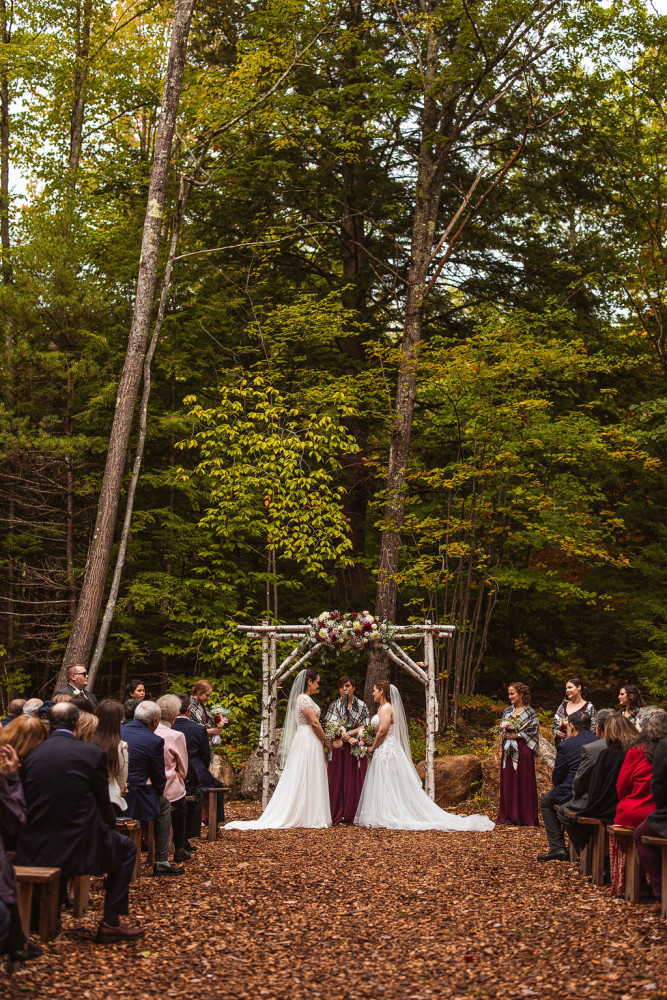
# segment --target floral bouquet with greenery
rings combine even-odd
[[[368,724],[357,734],[357,744],[351,748],[352,755],[359,761],[370,756],[370,748],[375,740],[376,732],[372,725]]]
[[[323,612],[313,619],[306,619],[305,623],[310,626],[307,638],[311,645],[319,643],[336,651],[337,654],[350,651],[358,654],[366,649],[384,647],[388,646],[395,633],[395,628],[391,623],[378,619],[368,611],[358,612],[341,612],[335,610]]]
[[[328,741],[331,742],[341,739],[346,730],[344,724],[338,719],[333,719],[325,723],[324,728],[325,735]]]
[[[513,766],[516,771],[518,766],[519,750],[515,737],[521,732],[525,725],[525,722],[519,720],[517,716],[511,716],[501,720],[497,726],[493,727],[491,732],[505,739],[503,746],[503,768],[510,759]]]
[[[207,710],[215,728],[222,728],[230,722],[230,717],[231,713],[223,706],[219,704],[208,704]],[[212,737],[211,742],[215,747],[221,743],[221,737],[218,735]]]

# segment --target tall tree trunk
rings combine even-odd
[[[124,366],[119,384],[94,533],[89,550],[83,584],[58,683],[66,676],[67,667],[76,662],[86,663],[91,651],[101,605],[114,534],[125,463],[150,326],[156,282],[159,247],[171,152],[186,56],[188,38],[195,0],[176,0],[171,42],[152,168],[143,233],[134,311]]]

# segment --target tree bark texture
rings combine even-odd
[[[113,540],[123,475],[151,320],[157,273],[158,255],[173,138],[185,64],[188,38],[195,0],[176,0],[168,64],[162,99],[160,120],[156,139],[143,233],[133,318],[129,336],[125,362],[119,385],[95,527],[89,550],[83,584],[58,683],[65,677],[68,666],[75,662],[88,663],[102,600]]]

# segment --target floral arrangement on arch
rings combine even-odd
[[[364,650],[388,646],[396,631],[391,623],[378,619],[368,611],[358,612],[341,612],[334,610],[323,612],[315,618],[305,620],[310,627],[307,637],[312,645],[319,643],[334,650],[338,656],[342,652],[360,653]]]

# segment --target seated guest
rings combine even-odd
[[[588,825],[578,825],[577,818],[584,817],[598,819],[606,826],[613,822],[618,800],[616,784],[627,749],[636,738],[637,733],[633,724],[621,715],[615,715],[605,722],[604,732],[606,748],[600,752],[592,770],[588,785],[587,802],[574,819],[561,819],[571,840],[580,851],[592,837],[592,827]]]
[[[590,730],[591,720],[589,713],[576,711],[567,716],[566,737],[559,743],[552,775],[553,787],[549,792],[541,794],[540,805],[550,851],[537,856],[539,861],[567,860],[569,855],[566,849],[563,830],[557,814],[558,806],[571,798],[573,781],[578,767],[582,750],[585,745],[594,742],[597,736]]]
[[[96,715],[85,709],[83,711],[79,709],[80,713],[78,739],[88,743],[94,743],[93,737],[98,725],[98,720]],[[72,703],[76,703],[76,699],[72,699]]]
[[[49,715],[51,707],[55,704],[55,701],[49,700],[45,700],[37,711],[36,716],[38,718],[44,723],[48,732],[49,726]]]
[[[23,713],[25,716],[36,717],[40,708],[43,704],[42,700],[38,698],[34,698],[26,701],[23,707]]]
[[[653,705],[643,706],[638,709],[634,723],[639,732],[643,730],[652,716],[662,710],[659,706]]]
[[[171,818],[171,806],[164,794],[166,783],[164,755],[164,740],[155,733],[160,720],[160,710],[155,702],[145,701],[137,705],[134,719],[124,723],[121,729],[122,738],[127,742],[129,750],[128,787],[127,800],[127,816],[136,820],[154,823],[155,849],[154,875],[161,876],[183,875],[185,868],[171,865],[168,859]]]
[[[651,794],[651,784],[654,754],[660,736],[653,739],[645,728],[628,749],[617,782],[618,803],[614,819],[616,825],[635,828],[642,824],[656,808]],[[625,844],[616,838],[610,838],[611,896],[624,896],[626,852]],[[666,713],[660,712],[655,714],[650,718],[655,718]]]
[[[194,722],[189,718],[190,704],[181,700],[181,712],[173,724],[173,729],[183,733],[186,740],[189,764],[189,778],[192,783],[196,782],[203,793],[210,787],[224,787],[222,783],[211,774],[209,767],[211,760],[211,752],[207,732],[205,727]],[[207,822],[224,823],[224,794],[217,797],[217,817],[208,817]]]
[[[629,720],[631,723],[636,724],[638,711],[643,705],[643,700],[639,688],[635,685],[627,684],[620,689],[618,697],[619,707],[619,713]]]
[[[171,818],[174,847],[174,862],[190,860],[192,854],[185,849],[186,833],[187,809],[185,780],[188,769],[188,758],[184,734],[172,729],[173,724],[180,711],[180,699],[174,695],[166,695],[159,698],[157,702],[161,713],[161,721],[156,730],[156,734],[164,740],[164,753],[166,780],[165,795],[171,805]]]
[[[54,694],[68,694],[72,697],[81,696],[85,699],[91,702],[93,709],[97,707],[97,698],[93,693],[88,691],[86,687],[88,679],[88,675],[87,668],[81,664],[73,664],[68,669],[68,682],[64,687],[57,690]]]
[[[579,764],[572,783],[572,797],[559,810],[559,819],[562,808],[576,812],[586,807],[588,800],[588,790],[593,767],[600,754],[607,746],[604,734],[606,723],[617,714],[613,709],[601,709],[596,716],[596,740],[586,745],[582,749]]]
[[[16,864],[61,868],[61,893],[66,891],[67,879],[79,875],[107,875],[103,918],[98,928],[96,940],[99,944],[136,939],[144,934],[144,930],[120,924],[119,916],[128,912],[129,886],[136,858],[136,847],[131,839],[114,831],[115,816],[109,800],[106,759],[102,749],[75,739],[79,723],[79,712],[73,704],[56,704],[51,711],[51,736],[46,742],[32,750],[24,762],[24,788],[27,805],[27,821],[17,840]]]
[[[146,687],[144,682],[137,678],[132,678],[126,688],[122,699],[123,703],[133,698],[137,703],[146,699]]]
[[[7,725],[15,719],[23,714],[23,708],[25,704],[25,699],[13,699],[9,704],[7,714],[0,722],[0,725],[3,727]]]
[[[655,744],[653,755],[651,786],[651,796],[656,808],[636,828],[634,838],[640,862],[645,871],[654,896],[657,900],[661,900],[661,852],[659,847],[643,844],[641,838],[645,836],[667,839],[667,713],[661,712],[654,715],[647,724],[646,734]]]
[[[117,816],[121,816],[128,808],[125,796],[127,789],[129,754],[128,744],[121,738],[121,727],[124,717],[124,708],[120,702],[113,700],[105,700],[100,703],[97,710],[97,726],[90,741],[101,748],[106,755],[109,780],[109,797]]]
[[[71,697],[70,702],[76,706],[81,713],[95,714],[96,709],[96,705],[94,706],[89,698],[85,698],[79,694]]]
[[[14,868],[5,851],[5,840],[14,841],[25,823],[25,802],[22,785],[18,775],[19,759],[12,745],[5,745],[0,750],[0,954],[9,953],[10,961],[23,961],[40,956],[43,952],[41,948],[29,941],[23,932],[17,903],[16,882]]]
[[[29,716],[21,716],[0,731],[0,747],[11,745],[16,752],[21,765],[29,752],[44,741],[47,737],[47,731],[39,719]]]
[[[54,704],[66,703],[70,703],[72,700],[72,696],[65,694],[55,694],[53,700]]]
[[[141,703],[142,699],[130,698],[123,701],[124,715],[125,721],[131,721],[134,717],[137,706]]]

